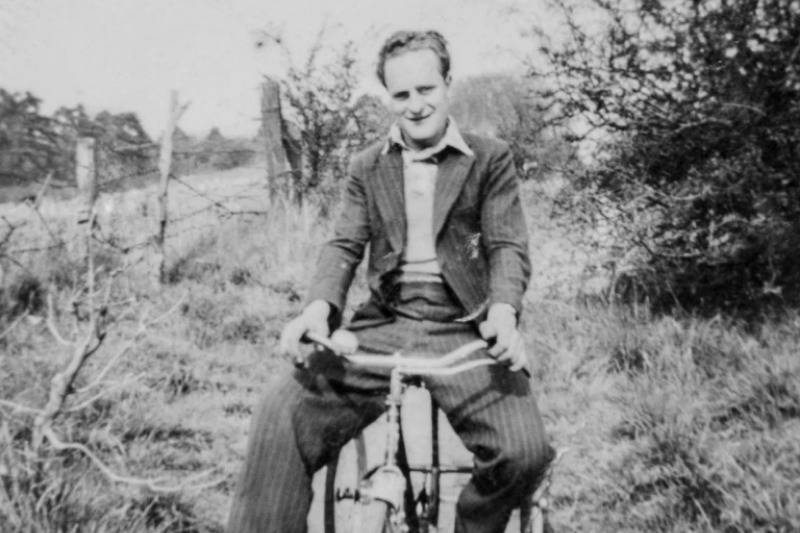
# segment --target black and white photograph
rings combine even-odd
[[[0,533],[800,533],[800,0],[4,0],[0,0]]]

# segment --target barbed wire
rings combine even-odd
[[[156,166],[151,169],[145,170],[116,177],[110,180],[106,180],[98,181],[98,188],[101,189],[117,183],[122,181],[129,180],[133,178],[142,178],[147,177],[159,172],[159,170]]]
[[[168,175],[168,183],[174,180],[183,188],[195,196],[204,200],[207,205],[168,219],[166,238],[173,239],[184,234],[219,227],[217,223],[195,224],[186,225],[185,222],[201,215],[212,213],[219,219],[228,219],[235,216],[262,216],[269,213],[269,209],[242,209],[227,204],[266,194],[264,183],[230,195],[213,195],[192,184],[183,176],[173,171]],[[6,217],[1,216],[7,227],[0,238],[0,258],[8,260],[21,268],[25,268],[17,258],[30,254],[43,253],[67,248],[85,237],[78,234],[70,238],[56,233],[50,226],[56,221],[47,219],[39,209],[38,203],[33,204],[29,201],[18,202],[31,208],[42,224],[51,241],[47,244],[14,248],[10,247],[16,239],[15,233],[18,228],[27,225],[27,221],[11,223]],[[132,242],[121,242],[120,236],[104,228],[95,219],[91,239],[98,244],[112,249],[123,255],[154,245],[154,233]],[[120,185],[138,178],[148,178],[159,173],[158,167],[154,166],[114,177],[108,180],[97,179],[97,192],[105,192]],[[173,151],[173,155],[194,155],[237,154],[246,153],[257,154],[257,150],[250,148],[216,150],[198,149]],[[155,143],[130,147],[112,147],[112,151],[119,153],[128,153],[150,149],[160,146]],[[109,170],[114,165],[102,165],[97,173],[102,176],[112,174]]]
[[[225,210],[229,211],[228,207],[194,187],[183,180],[174,174],[170,174],[169,177],[170,179],[175,181],[182,185],[191,191],[195,194],[207,200],[213,204]]]
[[[178,150],[172,151],[173,155],[196,155],[200,154],[204,155],[213,154],[250,153],[255,154],[259,152],[259,150],[250,148],[245,148],[241,149],[213,150]]]
[[[184,234],[219,226],[214,223],[186,226],[179,229],[173,229],[176,225],[203,214],[212,213],[217,210],[223,211],[215,215],[222,220],[236,216],[261,216],[267,214],[271,211],[264,209],[232,209],[221,202],[202,192],[179,178],[173,178],[193,193],[209,202],[209,204],[174,218],[170,218],[166,235],[167,240]],[[14,258],[22,255],[45,252],[67,248],[70,244],[81,240],[83,236],[77,235],[70,239],[54,236],[51,230],[47,228],[53,242],[47,245],[32,246],[23,248],[0,249],[0,257],[8,258],[21,266]],[[96,228],[92,236],[93,240],[98,243],[111,248],[124,255],[153,244],[154,237],[152,235],[131,243],[120,244],[118,236],[105,232],[100,224],[96,222]],[[8,231],[4,243],[9,244],[12,231]],[[18,223],[15,228],[23,225]],[[234,195],[238,197],[243,195]]]
[[[219,149],[207,149],[202,147],[193,149],[172,149],[172,155],[182,155],[187,154],[193,155],[204,154],[222,154],[248,152],[257,153],[261,150],[254,147],[233,148]],[[160,145],[155,143],[147,143],[133,146],[107,146],[106,149],[111,152],[121,155],[140,152],[149,151],[155,148],[160,148]],[[201,143],[210,141],[197,141]]]

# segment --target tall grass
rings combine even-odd
[[[568,448],[553,485],[554,526],[560,531],[744,531],[785,532],[800,530],[800,316],[793,313],[754,328],[726,320],[660,316],[594,304],[578,304],[573,297],[595,252],[579,248],[563,221],[551,220],[547,195],[526,189],[536,279],[526,301],[525,329],[544,418],[555,445]],[[299,308],[316,259],[317,247],[331,228],[320,207],[310,202],[303,212],[283,202],[261,216],[207,218],[203,224],[176,222],[168,244],[170,283],[157,288],[151,283],[146,251],[137,259],[103,247],[107,268],[125,268],[117,290],[131,304],[119,310],[114,333],[85,370],[87,375],[99,368],[132,333],[137,310],[163,311],[178,303],[176,311],[151,328],[114,367],[109,393],[81,408],[67,411],[57,422],[64,437],[87,445],[121,473],[176,479],[214,466],[225,482],[203,490],[161,496],[107,481],[79,454],[54,452],[36,457],[29,448],[31,415],[0,407],[0,531],[221,531],[243,452],[250,413],[263,383],[284,362],[274,355],[279,329]],[[43,306],[30,303],[51,293],[60,316],[66,321],[84,263],[66,253],[49,251],[23,257],[24,269],[10,269],[5,281],[0,333],[26,312],[30,313],[0,338],[0,399],[38,407],[44,402],[49,379],[67,358],[42,323]],[[148,234],[154,226],[148,195],[126,202],[122,195],[102,227],[121,240]],[[208,190],[236,188],[235,180],[208,176]],[[53,205],[47,208],[54,227],[70,216]],[[266,205],[265,197],[252,195],[247,205]],[[45,242],[52,237],[38,232],[29,242]],[[364,297],[361,279],[351,301]],[[187,202],[176,201],[176,209],[193,209]]]
[[[800,320],[795,313],[752,330],[719,317],[713,320],[667,317],[639,317],[605,309],[542,306],[528,331],[540,370],[543,409],[557,443],[571,447],[555,488],[559,526],[571,531],[743,531],[787,532],[800,530],[800,360]]]

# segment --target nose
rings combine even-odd
[[[424,100],[420,95],[416,94],[412,94],[409,99],[408,104],[408,110],[411,114],[416,115],[420,115],[424,110],[425,104]]]

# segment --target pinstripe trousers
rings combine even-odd
[[[383,413],[385,396],[388,391],[388,373],[354,369],[331,354],[315,353],[310,357],[308,367],[294,370],[278,377],[269,385],[253,415],[244,465],[233,500],[228,527],[228,533],[301,533],[306,531],[306,519],[312,496],[311,478],[342,446]],[[456,533],[499,533],[503,531],[513,508],[532,490],[554,454],[548,443],[530,382],[521,372],[512,372],[505,366],[480,367],[457,375],[424,378],[427,387],[474,458],[473,476],[460,495],[456,510]],[[392,322],[357,331],[361,351],[391,354],[398,350],[416,355],[435,357],[478,338],[474,325],[397,316]],[[441,316],[442,305],[417,299],[402,306],[413,315]]]

